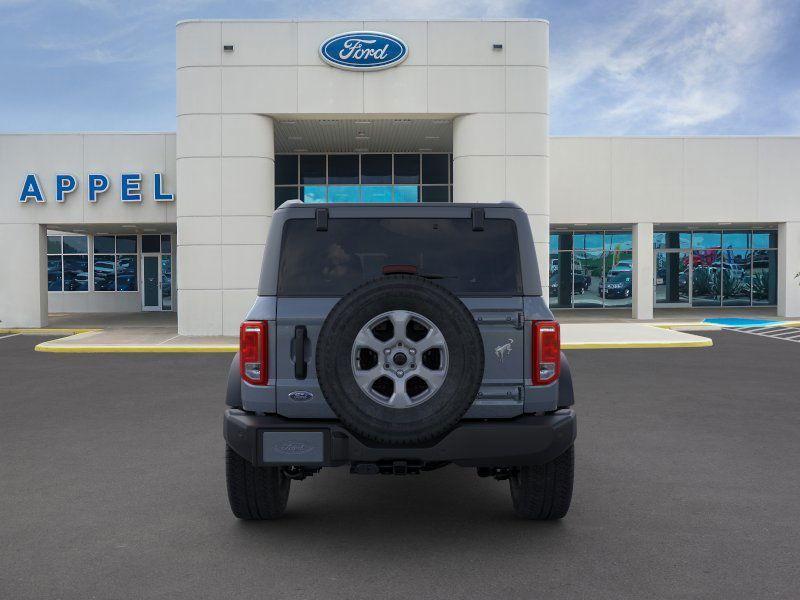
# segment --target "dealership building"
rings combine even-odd
[[[0,327],[46,326],[49,313],[177,311],[179,334],[232,336],[255,298],[262,255],[272,213],[282,202],[517,202],[527,213],[535,240],[544,292],[553,308],[604,308],[639,319],[651,319],[663,307],[759,307],[784,317],[800,317],[800,149],[799,137],[550,137],[548,133],[548,23],[540,20],[468,20],[460,21],[188,21],[177,24],[177,133],[0,134]]]

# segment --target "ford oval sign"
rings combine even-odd
[[[323,60],[334,67],[353,70],[377,70],[396,66],[406,58],[408,53],[408,47],[401,39],[389,34],[370,31],[346,32],[332,37],[323,42],[320,47],[320,54]]]

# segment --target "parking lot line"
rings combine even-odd
[[[19,333],[13,333],[11,334],[0,336],[0,340],[7,338],[16,337],[14,336],[22,335]]]
[[[793,325],[789,326],[755,327],[753,328],[731,327],[725,329],[728,331],[753,335],[775,339],[800,343],[800,327]]]

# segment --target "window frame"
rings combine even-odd
[[[776,303],[755,304],[755,292],[753,282],[755,271],[755,257],[756,251],[768,253],[777,252],[777,243],[778,233],[776,228],[727,228],[697,227],[694,228],[654,231],[653,260],[656,252],[686,252],[688,256],[688,308],[756,308],[775,307]],[[695,252],[718,252],[722,272],[719,273],[719,302],[715,304],[695,304],[694,287]],[[745,251],[749,254],[749,304],[745,305],[725,303],[725,296],[724,273],[726,264],[741,264],[730,262],[726,257],[726,252]],[[671,248],[656,246],[655,235],[668,233],[689,234],[690,242],[689,247]],[[718,247],[709,247],[695,245],[696,234],[709,234],[720,235],[720,243]],[[748,247],[725,247],[725,233],[732,234],[746,234],[748,242]],[[775,243],[763,248],[757,245],[755,239],[756,234],[768,234]]]
[[[609,309],[628,310],[632,309],[633,295],[627,298],[628,304],[606,304],[606,289],[604,285],[603,293],[599,297],[600,305],[590,305],[588,300],[583,300],[583,306],[576,306],[576,301],[581,299],[576,295],[575,278],[578,271],[576,267],[575,258],[576,253],[589,254],[593,253],[599,254],[602,267],[601,280],[608,277],[609,267],[607,267],[609,257],[613,256],[617,252],[633,255],[632,230],[615,229],[563,229],[551,230],[548,238],[550,246],[548,256],[548,295],[549,293],[549,281],[553,274],[550,269],[553,259],[557,259],[559,271],[562,267],[562,257],[568,257],[571,271],[571,283],[569,306],[552,305],[554,309],[575,310]],[[615,250],[612,244],[614,235],[632,236],[630,242],[625,241],[622,248]],[[559,242],[562,235],[571,235],[571,248],[552,247],[553,241]],[[586,247],[587,237],[593,242]],[[581,246],[576,246],[576,242],[582,242]]]
[[[141,239],[139,234],[105,234],[101,236],[92,236],[92,259],[91,263],[92,283],[91,289],[98,293],[138,293],[140,289],[139,274],[139,260],[141,245]],[[95,252],[95,237],[110,237],[114,238],[114,253],[104,252],[99,253],[100,256],[112,256],[114,268],[114,290],[100,290],[96,289],[95,280],[95,263],[97,254]],[[133,260],[136,270],[135,277],[136,289],[132,290],[119,290],[119,273],[118,264],[120,257],[134,257]],[[136,252],[118,252],[117,237],[134,237],[136,240]]]
[[[49,290],[49,264],[48,267],[48,293],[75,293],[79,294],[86,293],[93,291],[94,286],[93,269],[93,261],[89,262],[89,257],[93,255],[92,248],[89,242],[90,235],[86,234],[56,233],[53,234],[47,233],[48,243],[50,238],[58,237],[61,251],[60,253],[51,253],[47,247],[46,258],[48,264],[51,258],[59,257],[60,261],[60,290]],[[75,257],[86,257],[87,265],[87,290],[69,290],[65,289],[65,283],[64,256]],[[64,253],[64,237],[81,237],[86,238],[86,253]]]
[[[453,157],[452,152],[402,152],[339,152],[319,153],[315,152],[301,153],[280,153],[275,156],[286,157],[295,157],[296,183],[292,184],[277,184],[273,186],[275,191],[274,208],[277,208],[286,201],[296,198],[304,201],[305,187],[324,188],[324,199],[315,202],[330,202],[330,188],[356,186],[360,188],[366,186],[386,186],[391,188],[391,203],[402,202],[397,199],[396,187],[401,186],[405,187],[412,186],[417,188],[417,203],[423,202],[424,188],[445,188],[447,192],[445,202],[453,202]],[[387,154],[391,156],[391,177],[389,183],[381,184],[364,183],[362,157],[368,154]],[[358,174],[357,183],[330,183],[330,156],[356,156],[358,160]],[[446,156],[448,165],[447,174],[447,181],[443,183],[423,183],[422,170],[423,156],[429,155]],[[304,184],[300,176],[302,156],[325,156],[325,182]],[[418,180],[417,184],[398,183],[395,165],[397,155],[410,156],[415,156],[418,164]],[[278,203],[279,190],[295,190],[294,195],[289,192],[284,192],[289,198]],[[361,191],[358,202],[363,202]]]

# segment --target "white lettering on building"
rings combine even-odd
[[[343,48],[339,53],[339,59],[346,60],[352,58],[356,60],[368,60],[371,58],[377,60],[383,60],[386,56],[390,44],[383,45],[383,48],[367,48],[363,47],[364,43],[370,45],[375,43],[377,39],[355,38],[349,38],[343,44]]]

